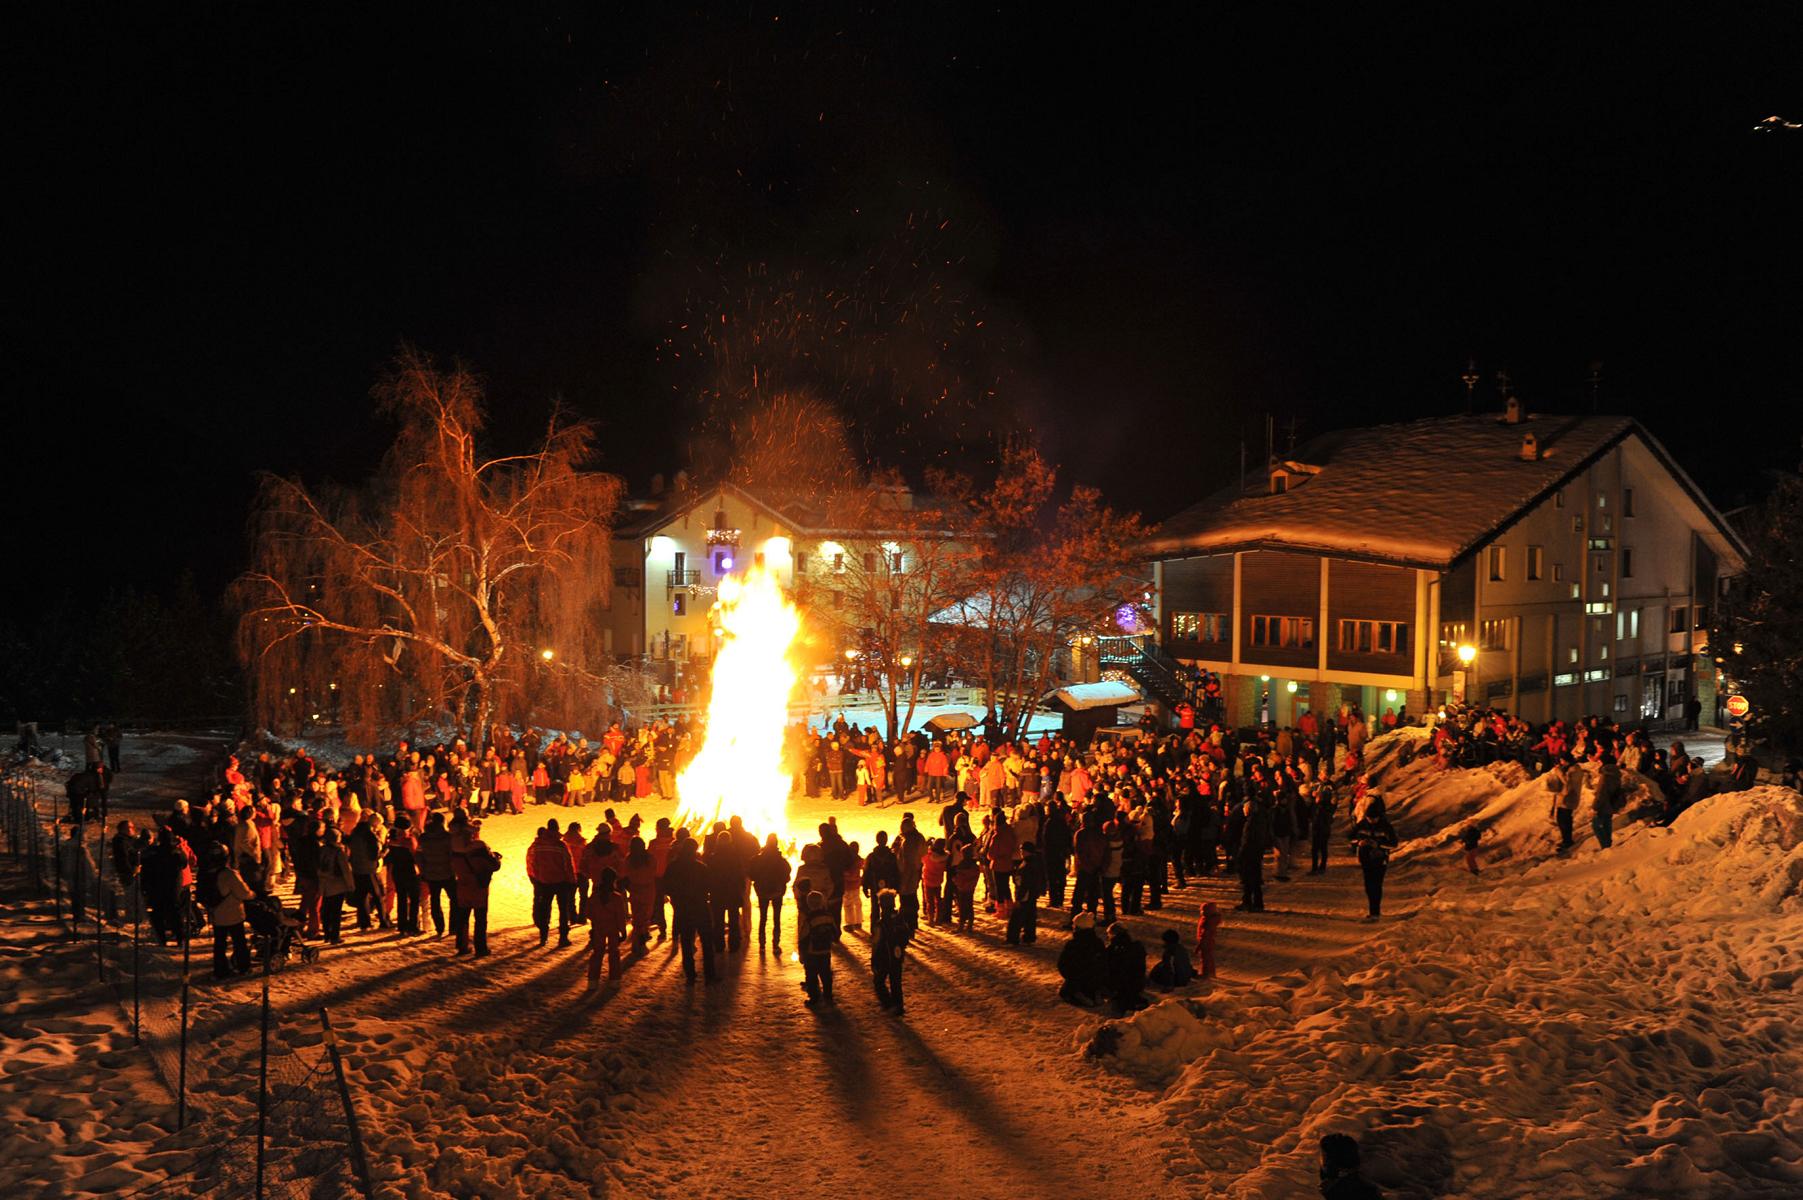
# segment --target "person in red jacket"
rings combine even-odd
[[[589,901],[590,951],[588,970],[588,986],[591,991],[599,987],[601,962],[604,954],[607,960],[609,982],[617,980],[620,974],[620,948],[625,936],[627,923],[627,898],[619,891],[614,870],[610,867],[602,870]]]
[[[936,801],[941,800],[949,787],[950,761],[941,742],[935,741],[925,757],[922,770],[926,778],[929,797]]]
[[[533,920],[540,932],[540,947],[547,945],[551,908],[554,900],[558,909],[560,948],[570,946],[571,904],[575,890],[576,867],[556,823],[553,819],[539,831],[526,856],[527,873],[533,887]]]

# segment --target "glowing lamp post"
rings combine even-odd
[[[1454,699],[1461,702],[1465,701],[1469,691],[1473,691],[1476,677],[1475,663],[1477,658],[1477,648],[1469,643],[1463,643],[1456,648],[1456,656],[1462,668],[1454,673]]]

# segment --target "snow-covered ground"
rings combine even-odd
[[[1374,1178],[1399,1196],[1723,1197],[1803,1195],[1803,1056],[1793,1036],[1803,1012],[1795,985],[1803,972],[1803,796],[1774,786],[1711,797],[1666,829],[1620,819],[1615,848],[1602,851],[1589,838],[1568,858],[1551,854],[1544,790],[1512,766],[1442,773],[1420,764],[1390,778],[1397,822],[1447,829],[1474,817],[1488,822],[1487,878],[1471,879],[1434,853],[1451,835],[1434,832],[1404,844],[1398,870],[1437,872],[1441,886],[1418,910],[1347,959],[1162,1004],[1076,1043],[1090,1056],[1154,1087],[1165,1120],[1190,1134],[1198,1153],[1185,1165],[1201,1194],[1277,1198],[1308,1194],[1317,1163],[1315,1141],[1332,1131],[1360,1137]]]
[[[593,829],[603,809],[538,808],[485,821],[483,836],[506,855],[490,913],[494,956],[479,963],[454,957],[449,941],[364,933],[275,978],[276,1001],[299,1026],[323,1002],[339,1024],[384,1194],[426,1197],[762,1195],[1291,1197],[1314,1194],[1314,1140],[1329,1130],[1357,1134],[1391,1196],[1794,1196],[1803,1185],[1795,1046],[1803,799],[1774,787],[1708,800],[1668,831],[1621,819],[1615,850],[1599,854],[1588,835],[1570,858],[1546,856],[1545,796],[1507,769],[1441,773],[1424,762],[1381,773],[1407,847],[1392,872],[1384,925],[1365,926],[1356,868],[1339,852],[1329,875],[1268,884],[1266,913],[1229,913],[1219,949],[1223,976],[1122,1023],[1054,1002],[1060,914],[1049,910],[1037,945],[1008,948],[987,916],[972,937],[925,929],[907,964],[908,1016],[887,1017],[870,994],[866,940],[853,931],[836,956],[838,1007],[817,1013],[800,1005],[799,969],[784,952],[727,955],[719,984],[685,986],[671,947],[656,945],[599,995],[586,995],[583,949],[538,948],[523,868],[526,843],[549,815]],[[78,1193],[83,1174],[170,1145],[153,1103],[80,1056],[83,1030],[45,1023],[41,1013],[94,1026],[92,1059],[117,1051],[117,1013],[85,989],[76,967],[42,976],[35,942],[3,962],[2,1020],[43,1076],[10,1066],[0,1086],[0,1115],[17,1118],[49,1083],[90,1101],[64,1122],[17,1121],[0,1160],[0,1195]],[[1192,929],[1201,900],[1234,903],[1236,886],[1218,877],[1173,894],[1165,910],[1126,920],[1141,939]],[[832,814],[851,839],[896,826],[901,810],[793,801],[789,825],[803,831]],[[1464,874],[1445,832],[1478,815],[1487,822],[1484,875]],[[199,987],[201,1019],[218,1021],[254,1002],[254,982]],[[242,1083],[241,1058],[223,1052],[208,1086],[225,1102]],[[654,801],[620,809],[653,820],[670,808]],[[1401,733],[1377,740],[1371,761],[1392,757]],[[4,913],[9,945],[21,916]],[[933,805],[912,805],[930,827]]]

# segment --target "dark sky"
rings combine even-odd
[[[1788,4],[1620,10],[1511,6],[1485,21],[1361,11],[1324,19],[1318,6],[1173,6],[1169,15],[1103,5],[739,5],[726,14],[663,5],[629,16],[602,5],[66,4],[7,7],[11,139],[6,508],[34,545],[91,556],[103,580],[160,586],[186,567],[215,590],[242,564],[245,509],[257,470],[355,478],[372,464],[388,433],[369,413],[368,385],[402,339],[470,362],[489,379],[498,437],[517,438],[541,421],[554,394],[601,423],[607,465],[636,481],[676,464],[713,360],[694,353],[709,320],[795,305],[798,323],[849,325],[794,338],[800,347],[839,337],[825,390],[877,452],[918,466],[950,436],[1026,424],[1068,473],[1157,518],[1210,490],[1271,413],[1300,432],[1462,409],[1464,361],[1508,368],[1530,408],[1585,406],[1589,363],[1601,359],[1603,404],[1639,415],[1725,505],[1797,455],[1803,428],[1803,133],[1753,133],[1768,113],[1803,119],[1799,22]],[[9,606],[51,602],[54,590],[9,589]]]

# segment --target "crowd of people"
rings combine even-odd
[[[1371,920],[1380,914],[1382,872],[1395,836],[1358,772],[1364,719],[1351,710],[1308,731],[1236,731],[1217,724],[1148,732],[1135,741],[1099,740],[1085,748],[1056,733],[1012,740],[966,731],[888,739],[842,722],[820,733],[792,730],[796,790],[876,804],[929,804],[919,821],[909,810],[868,849],[840,838],[832,822],[792,860],[769,830],[761,840],[736,820],[708,830],[644,824],[632,805],[667,795],[698,734],[681,723],[609,728],[597,741],[502,729],[477,753],[460,741],[426,747],[400,742],[391,755],[357,754],[339,768],[321,766],[306,750],[231,758],[206,801],[179,802],[150,829],[121,820],[112,840],[114,874],[142,898],[156,938],[169,943],[211,922],[220,977],[249,969],[245,932],[288,903],[299,936],[326,946],[342,945],[347,925],[414,938],[453,938],[457,955],[487,956],[489,884],[504,863],[480,836],[488,814],[604,803],[606,815],[594,830],[547,818],[520,866],[531,883],[540,942],[571,946],[574,926],[590,927],[590,981],[618,977],[622,961],[657,938],[679,942],[686,973],[713,976],[717,956],[750,947],[755,899],[759,947],[778,951],[786,900],[811,1000],[831,1002],[831,950],[846,929],[866,932],[879,953],[885,1005],[901,1010],[901,964],[921,923],[970,934],[981,917],[1010,945],[1037,942],[1043,909],[1061,910],[1060,924],[1094,934],[1113,966],[1098,983],[1080,946],[1065,977],[1067,996],[1137,1005],[1145,981],[1183,983],[1199,970],[1174,930],[1153,967],[1119,916],[1158,913],[1169,891],[1222,871],[1238,876],[1241,910],[1263,911],[1267,878],[1290,880],[1307,845],[1311,875],[1326,871],[1330,840],[1346,827],[1367,876]],[[1214,931],[1198,926],[1190,946],[1212,974]]]
[[[1192,937],[1165,930],[1155,963],[1120,917],[1159,913],[1171,891],[1220,872],[1237,878],[1240,911],[1264,912],[1267,887],[1326,871],[1335,845],[1351,848],[1364,880],[1368,921],[1381,919],[1385,874],[1398,838],[1363,763],[1371,728],[1357,709],[1302,714],[1294,727],[1235,729],[1181,711],[1171,727],[1082,746],[1055,732],[1008,740],[984,729],[886,738],[841,720],[825,730],[791,729],[795,792],[906,809],[867,849],[844,839],[830,821],[796,854],[771,831],[748,831],[737,818],[703,830],[641,820],[632,807],[668,795],[699,734],[681,722],[610,728],[596,740],[503,729],[475,753],[461,741],[361,755],[330,769],[303,750],[230,759],[213,794],[195,807],[181,801],[151,829],[121,820],[112,840],[114,874],[141,895],[156,938],[168,943],[211,922],[218,976],[249,969],[245,932],[288,902],[298,936],[327,946],[342,945],[347,925],[423,939],[453,938],[456,955],[487,957],[490,880],[506,866],[480,835],[488,814],[601,803],[605,814],[593,830],[549,816],[518,867],[530,882],[540,945],[574,946],[572,930],[587,925],[591,985],[613,978],[654,940],[677,942],[687,977],[715,978],[720,957],[753,945],[781,954],[785,904],[810,1003],[832,1002],[832,951],[847,929],[867,933],[883,1005],[902,1011],[902,964],[921,924],[968,935],[982,918],[1009,945],[1034,945],[1048,908],[1072,935],[1059,957],[1062,996],[1075,1002],[1137,1007],[1146,988],[1213,976],[1220,909],[1205,903]],[[1700,761],[1602,717],[1532,729],[1500,712],[1455,706],[1430,718],[1431,736],[1420,748],[1448,767],[1509,756],[1546,775],[1564,845],[1587,787],[1596,840],[1607,847],[1625,771],[1652,778],[1675,815],[1710,786]],[[1466,859],[1477,870],[1475,835]]]

